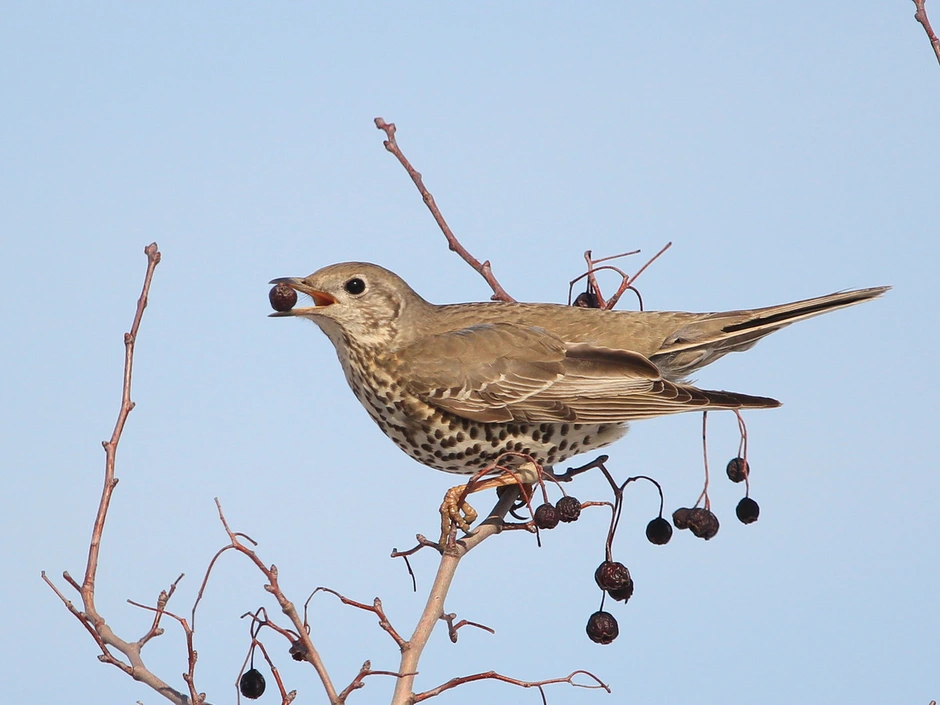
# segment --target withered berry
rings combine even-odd
[[[594,292],[586,291],[580,293],[571,304],[576,307],[587,308],[600,308],[600,303],[597,296]]]
[[[651,543],[658,545],[663,545],[669,542],[673,532],[672,527],[667,520],[660,516],[650,521],[646,528],[646,536]]]
[[[291,310],[297,304],[297,292],[286,284],[281,283],[274,286],[269,293],[269,300],[272,307],[275,311],[284,312]]]
[[[702,508],[695,508],[689,511],[688,520],[688,527],[695,536],[707,540],[713,538],[717,533],[719,529],[719,522],[716,516],[709,510]]]
[[[615,561],[609,561],[605,560],[598,567],[595,572],[594,577],[597,584],[602,590],[609,591],[622,589],[633,582],[628,568],[622,563]]]
[[[621,588],[616,590],[612,590],[608,592],[609,597],[614,600],[617,601],[627,602],[634,593],[634,583],[631,578],[628,584]]]
[[[746,525],[757,521],[759,516],[760,510],[758,503],[749,497],[743,497],[736,507],[736,514],[739,520]]]
[[[689,517],[692,510],[688,508],[679,508],[673,512],[672,517],[673,523],[677,529],[682,530],[689,528]]]
[[[549,503],[545,503],[536,508],[534,515],[534,522],[536,527],[540,529],[553,529],[558,525],[559,521],[558,511],[555,506]]]
[[[738,483],[744,481],[749,474],[749,465],[745,459],[740,457],[735,457],[729,461],[726,468],[726,472],[728,476],[733,482]]]
[[[306,659],[307,651],[302,642],[299,640],[294,641],[289,650],[289,652],[293,660],[298,661],[302,661]]]
[[[239,685],[240,691],[242,695],[249,699],[257,699],[265,692],[265,680],[262,674],[256,669],[252,668],[244,673],[241,677]]]
[[[568,523],[575,521],[579,518],[581,511],[581,502],[572,496],[564,496],[558,500],[555,506],[557,511],[559,520],[563,522]]]
[[[616,620],[612,614],[604,611],[598,611],[591,615],[587,624],[586,629],[587,635],[593,642],[606,645],[616,639],[619,633],[619,627]]]

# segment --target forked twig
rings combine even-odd
[[[496,680],[525,688],[537,688],[542,696],[543,704],[547,703],[543,687],[552,684],[567,683],[575,687],[590,689],[603,689],[609,693],[611,689],[596,676],[585,670],[577,670],[563,678],[557,678],[538,681],[524,681],[510,677],[491,671],[454,678],[437,687],[414,696],[414,703],[421,702],[460,685],[481,680]],[[596,682],[593,683],[578,683],[574,680],[577,675],[584,675]]]
[[[573,287],[580,280],[587,278],[587,291],[579,296],[576,304],[592,308],[613,309],[625,291],[630,290],[637,296],[640,310],[644,310],[643,299],[639,292],[633,285],[637,278],[673,244],[669,241],[632,276],[612,265],[596,266],[602,263],[639,253],[640,249],[597,259],[593,258],[591,249],[583,253],[588,267],[587,271],[569,282],[568,305],[572,304]],[[621,284],[609,300],[605,300],[596,278],[596,273],[604,270],[614,271],[621,276]],[[583,304],[581,300],[585,295],[589,300]]]
[[[481,262],[471,255],[456,238],[440,211],[433,196],[423,183],[422,175],[414,168],[402,152],[395,138],[396,128],[395,124],[385,122],[383,118],[378,117],[373,120],[377,128],[385,132],[387,138],[384,142],[385,149],[396,157],[408,173],[421,195],[423,200],[446,238],[450,250],[455,252],[476,271],[482,276],[494,292],[491,298],[494,300],[511,302],[515,300],[507,293],[496,279],[492,272],[489,260]]]
[[[83,609],[79,610],[56,588],[43,571],[42,577],[69,610],[92,636],[102,652],[98,659],[120,669],[151,688],[170,701],[179,705],[188,705],[199,700],[192,686],[189,696],[165,683],[147,668],[141,656],[142,647],[151,639],[159,634],[159,626],[153,628],[140,640],[131,643],[118,637],[97,610],[95,598],[95,586],[103,532],[113,492],[118,482],[115,473],[116,452],[128,417],[134,406],[131,396],[131,387],[135,346],[144,311],[147,305],[153,274],[161,259],[161,254],[156,243],[152,243],[143,249],[147,259],[147,269],[130,330],[124,336],[125,353],[121,404],[111,438],[102,444],[106,454],[104,483],[92,531],[84,576],[81,585],[65,571],[62,578],[80,593]],[[113,649],[127,658],[126,662],[114,655]],[[166,599],[172,594],[172,587]]]
[[[400,649],[406,642],[393,627],[387,617],[384,611],[381,600],[377,597],[374,600],[372,605],[367,605],[347,598],[338,592],[329,588],[320,586],[316,588],[313,594],[322,591],[333,595],[339,599],[343,604],[357,608],[375,614],[379,620],[380,627],[390,635]]]

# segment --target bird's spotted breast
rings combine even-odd
[[[344,369],[348,383],[356,396],[380,429],[406,453],[419,462],[436,469],[457,474],[472,474],[494,463],[507,452],[529,456],[546,468],[573,456],[605,446],[620,438],[626,431],[626,424],[532,423],[486,423],[470,420],[439,409],[408,392],[396,378],[366,350],[350,343],[348,357]]]

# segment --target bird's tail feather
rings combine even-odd
[[[786,304],[756,309],[709,314],[686,324],[667,337],[661,350],[650,358],[671,379],[681,378],[731,352],[747,350],[760,339],[795,322],[877,298],[884,294],[891,287],[874,287],[836,293]]]

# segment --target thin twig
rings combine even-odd
[[[403,675],[395,672],[380,670],[371,670],[371,662],[367,660],[363,664],[358,674],[353,680],[339,695],[338,702],[344,703],[348,697],[353,691],[363,687],[365,677],[376,675],[385,675],[399,678]],[[407,674],[412,676],[417,674]]]
[[[702,491],[694,506],[698,508],[698,504],[704,499],[704,509],[710,510],[710,499],[708,493],[710,479],[709,474],[707,442],[707,411],[703,411],[702,436],[702,442],[704,473],[704,483]]]
[[[254,551],[241,543],[239,534],[231,529],[225,517],[219,499],[215,499],[220,520],[231,543],[230,547],[247,556],[264,575],[268,582],[265,586],[265,590],[272,594],[297,631],[298,635],[296,652],[292,647],[292,655],[299,654],[314,667],[323,685],[330,703],[337,703],[338,695],[321,657],[312,642],[303,621],[292,602],[282,592],[279,585],[277,568],[273,564],[269,567],[265,565]]]
[[[544,700],[543,686],[554,684],[567,683],[575,687],[590,689],[603,689],[610,693],[610,688],[595,675],[585,670],[577,670],[563,678],[557,678],[538,681],[524,681],[505,676],[493,671],[469,675],[455,678],[433,689],[415,695],[413,702],[417,703],[438,695],[450,689],[466,683],[482,680],[496,680],[525,688],[537,688],[541,692]],[[594,683],[578,683],[573,680],[579,675],[584,675],[595,681]]]
[[[922,25],[927,35],[939,63],[940,61],[940,42],[931,25],[925,9],[926,0],[913,0],[916,7],[916,11],[914,16],[915,20]]]
[[[135,345],[143,314],[148,302],[149,292],[155,268],[162,258],[156,243],[152,243],[143,249],[147,259],[147,268],[130,331],[124,335],[125,353],[121,404],[111,438],[102,444],[106,454],[104,483],[92,531],[84,577],[80,586],[66,571],[62,576],[80,595],[84,609],[80,611],[58,591],[44,573],[42,577],[92,636],[101,650],[99,660],[115,666],[177,705],[190,705],[192,698],[170,686],[148,669],[141,657],[141,648],[150,637],[146,635],[141,641],[129,642],[118,637],[97,610],[95,599],[95,584],[104,527],[113,492],[118,482],[115,473],[116,452],[128,417],[135,404],[130,397]],[[126,663],[115,656],[108,646],[127,657]]]
[[[447,623],[449,637],[453,644],[458,642],[458,630],[465,626],[472,626],[488,632],[495,635],[495,630],[482,624],[463,619],[458,622],[455,622],[457,616],[454,612],[441,615],[441,619]]]
[[[487,518],[469,535],[443,551],[437,573],[430,590],[425,608],[410,639],[402,647],[402,655],[398,671],[401,675],[397,681],[391,705],[412,705],[418,700],[413,692],[414,680],[421,654],[426,645],[435,626],[444,613],[444,602],[460,561],[466,554],[485,540],[501,530],[503,518],[508,512],[519,495],[519,488],[511,486],[499,499]]]
[[[335,590],[321,586],[315,589],[313,594],[322,591],[333,595],[339,599],[343,604],[373,613],[378,617],[380,627],[389,634],[400,649],[406,642],[392,626],[385,613],[380,598],[375,598],[371,606],[347,598]]]
[[[396,157],[408,173],[421,195],[423,200],[446,238],[450,250],[455,252],[476,271],[482,276],[494,292],[491,298],[496,301],[505,301],[510,302],[515,301],[503,288],[493,275],[489,260],[481,262],[471,255],[457,239],[443,217],[432,195],[424,184],[421,174],[415,169],[404,155],[398,145],[395,137],[396,127],[394,123],[386,123],[383,118],[378,117],[373,120],[377,128],[385,132],[387,138],[384,142],[385,148]]]

